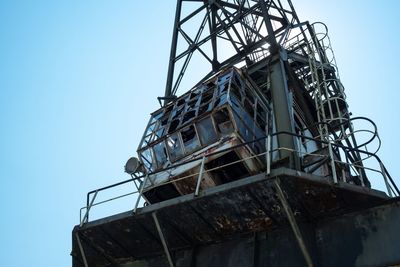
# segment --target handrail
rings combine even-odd
[[[334,163],[344,164],[349,166],[381,173],[384,179],[390,196],[392,191],[400,195],[400,191],[381,160],[376,154],[356,148],[351,148],[338,144],[290,132],[281,131],[246,142],[218,151],[197,157],[189,160],[185,162],[169,166],[168,168],[126,180],[88,192],[87,195],[87,206],[80,209],[80,215],[82,210],[87,209],[83,220],[80,220],[82,225],[89,221],[89,212],[92,207],[137,193],[139,193],[136,205],[134,209],[135,213],[141,197],[144,191],[145,181],[141,181],[141,186],[140,190],[129,193],[106,200],[94,203],[95,198],[99,192],[125,184],[146,177],[196,161],[205,160],[205,158],[229,151],[269,138],[270,141],[272,137],[280,135],[288,135],[310,140],[329,146],[343,149],[345,151],[349,150],[367,155],[369,156],[367,158],[375,158],[381,167],[381,171],[369,168],[355,162],[351,163],[335,160],[331,152],[329,156],[323,154],[313,153],[309,153],[283,147],[279,147],[274,149],[268,149],[264,152],[254,155],[210,169],[206,170],[201,169],[198,173],[191,174],[174,180],[168,180],[152,187],[152,188],[161,186],[170,183],[172,183],[198,175],[198,179],[200,179],[204,173],[242,162],[249,159],[260,157],[264,155],[270,155],[274,152],[282,150],[285,150],[311,156],[318,156],[326,158],[331,158],[332,162],[331,165],[334,166]],[[195,192],[198,194],[200,185],[200,181],[198,180]],[[270,169],[271,160],[267,161],[267,170]],[[90,195],[95,193],[95,195],[90,202]],[[337,170],[333,170],[332,175],[335,176]],[[337,178],[333,180],[337,183]],[[360,162],[366,159],[360,159]]]
[[[244,146],[250,144],[266,139],[269,136],[263,136],[252,141],[244,142],[239,144],[222,150],[207,154],[207,157],[209,157],[222,153]],[[302,138],[321,143],[328,145],[330,142],[294,133],[283,131],[279,132],[273,133],[272,132],[271,137],[281,135],[279,134],[284,134]],[[356,149],[367,144],[372,140],[370,140],[361,145],[357,146],[357,148],[351,148],[341,145],[332,143],[333,146],[339,147],[343,149],[349,149],[353,151],[363,153],[376,158],[378,162],[382,162],[378,156],[370,152]],[[172,165],[164,169],[149,173],[149,175],[153,175],[171,169],[190,163],[196,161],[201,160],[201,157],[198,157],[178,164]],[[88,195],[93,193],[97,191],[101,191],[126,183],[130,181],[136,180],[144,177],[146,175],[142,175],[133,179],[126,180],[115,184],[98,189],[90,191]],[[365,117],[357,117],[353,119],[363,118]],[[376,124],[371,121],[374,125]],[[365,118],[368,120],[370,119]]]

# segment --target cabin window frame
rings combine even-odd
[[[188,156],[189,154],[194,152],[202,148],[202,146],[200,142],[200,139],[198,135],[197,130],[194,124],[189,124],[191,125],[188,125],[179,130],[179,133],[181,137],[184,153],[185,156]],[[182,133],[183,133],[184,130],[190,128],[193,127],[194,133],[194,138],[196,138],[197,142],[198,145],[194,148],[190,150],[189,150],[185,144],[184,138]]]

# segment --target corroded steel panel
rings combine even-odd
[[[388,198],[383,194],[372,190],[349,184],[340,184],[336,185],[321,178],[282,168],[272,172],[270,178],[263,175],[257,175],[212,188],[202,191],[200,196],[187,195],[142,208],[135,216],[130,212],[87,223],[82,227],[76,227],[74,232],[80,235],[86,256],[92,266],[105,266],[116,263],[120,264],[140,260],[148,260],[163,256],[164,252],[151,213],[157,212],[161,227],[169,248],[175,258],[181,252],[201,247],[203,251],[208,251],[207,247],[213,244],[224,242],[256,233],[265,233],[267,237],[272,232],[288,227],[286,216],[276,195],[274,184],[274,179],[280,179],[281,186],[286,196],[291,196],[288,200],[298,222],[313,230],[309,234],[305,233],[305,239],[309,240],[316,230],[318,238],[311,238],[311,240],[321,240],[331,232],[325,232],[336,223],[324,222],[322,218],[330,218],[381,204]],[[311,254],[332,252],[314,241],[309,244],[309,249],[318,246]],[[81,255],[74,237],[73,254],[76,259],[74,266],[80,266]],[[233,251],[221,248],[225,254]],[[375,216],[375,220],[379,222],[379,216]],[[293,245],[297,250],[297,245],[294,240]],[[339,229],[336,238],[341,236]],[[289,237],[282,237],[285,241]],[[274,251],[272,247],[268,250]],[[337,224],[340,224],[340,217]]]

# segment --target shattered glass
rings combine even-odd
[[[196,125],[198,132],[202,145],[206,145],[210,144],[214,142],[218,139],[218,137],[215,131],[211,117],[208,117],[196,123]]]
[[[181,143],[179,137],[177,133],[174,134],[167,138],[166,142],[171,161],[174,161],[183,156],[183,152]]]
[[[233,132],[234,129],[232,123],[230,119],[228,110],[225,108],[218,111],[214,114],[214,119],[216,123],[218,132],[222,135],[227,135]]]
[[[165,142],[161,142],[155,145],[154,146],[154,151],[157,164],[158,168],[164,167],[163,166],[167,161],[168,160],[167,153],[164,143]]]
[[[151,148],[150,148],[143,150],[140,154],[142,163],[144,164],[145,168],[149,171],[154,171],[154,166],[155,164],[153,156],[153,152]]]
[[[219,138],[229,135],[235,132],[248,142],[263,134],[267,123],[266,116],[268,109],[265,100],[261,100],[250,83],[246,82],[238,70],[232,68],[189,91],[166,106],[153,113],[138,150],[142,160],[147,169],[152,170],[163,167],[169,161],[174,162],[193,153],[201,148],[217,142]]]
[[[200,148],[200,144],[198,139],[196,133],[195,129],[193,125],[190,126],[186,128],[181,131],[182,140],[184,145],[186,155]]]

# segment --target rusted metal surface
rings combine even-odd
[[[278,0],[242,1],[230,0],[190,1],[178,0],[166,89],[163,106],[152,114],[138,148],[139,162],[133,164],[134,168],[126,168],[132,176],[137,169],[140,174],[134,178],[142,183],[134,211],[119,214],[89,223],[89,213],[98,191],[88,192],[85,217],[73,232],[73,250],[74,266],[166,266],[165,251],[170,266],[302,266],[306,257],[307,265],[336,266],[372,266],[398,263],[399,234],[396,227],[399,223],[399,208],[393,206],[364,212],[365,209],[380,205],[389,198],[385,194],[371,189],[370,179],[380,172],[390,195],[400,192],[375,151],[370,153],[366,146],[379,137],[376,126],[370,119],[358,117],[352,119],[325,24],[299,21],[291,1]],[[194,51],[198,50],[211,64],[212,70],[190,90],[179,97],[175,95]],[[189,42],[188,50],[177,52],[178,36],[183,35],[185,40],[191,36],[182,25],[190,21],[192,29],[201,21],[196,37]],[[354,130],[353,122],[360,119],[371,124],[373,130]],[[371,134],[371,139],[359,144],[355,134],[363,131]],[[372,169],[364,164],[373,157],[380,166],[379,170]],[[219,38],[233,45],[233,55],[227,52]],[[175,73],[175,63],[186,57],[179,74]],[[292,232],[288,228],[288,217],[302,251],[302,256]],[[142,195],[149,205],[137,210]],[[127,182],[122,182],[99,189],[113,188]],[[193,2],[197,2],[202,6],[192,10]],[[212,49],[200,50],[207,42]],[[385,252],[378,254],[384,244]],[[181,19],[182,9],[186,15]],[[205,16],[202,21],[197,15]]]
[[[242,143],[242,139],[238,133],[232,133],[223,138],[217,143],[200,150],[188,158],[189,162],[165,170],[154,174],[149,174],[149,180],[145,185],[146,190],[144,192],[146,198],[150,203],[154,203],[179,196],[195,192],[198,176],[201,171],[201,164],[204,156],[204,163],[202,173],[203,178],[200,183],[200,189],[202,190],[259,173],[265,168],[263,164],[258,157],[255,157],[250,144],[247,145]],[[165,189],[167,185],[175,190],[175,194],[169,193]]]
[[[234,158],[240,159],[247,158],[243,163],[241,172],[243,177],[249,176],[261,171],[265,164],[256,158],[248,158],[265,151],[265,147],[262,141],[253,143],[225,153],[215,153],[243,143],[261,138],[264,134],[265,129],[271,127],[271,123],[266,120],[270,115],[269,104],[256,87],[249,82],[250,77],[245,77],[239,69],[231,68],[219,73],[214,77],[189,91],[172,102],[153,113],[138,149],[139,157],[145,172],[149,174],[149,181],[145,185],[145,196],[149,204],[193,192],[197,181],[196,176],[200,171],[201,158],[206,157],[206,167],[212,165],[213,170],[219,166],[230,162]],[[200,188],[202,189],[225,183],[233,179],[242,178],[237,175],[226,175],[233,168],[237,168],[239,164],[226,168],[222,168],[218,170],[206,172]],[[175,194],[163,193],[161,198],[158,193],[153,194],[149,191],[163,191],[155,187],[174,181],[169,187],[174,187]],[[190,161],[198,157],[199,161]]]
[[[117,215],[88,223],[82,227],[77,226],[73,231],[80,234],[89,266],[108,266],[111,260],[119,263],[132,261],[132,259],[148,259],[163,254],[163,247],[159,240],[158,235],[151,213],[157,210],[158,217],[163,228],[164,234],[172,253],[198,246],[202,246],[234,238],[240,235],[277,229],[287,226],[287,220],[276,194],[273,181],[279,177],[284,192],[294,213],[296,220],[303,223],[329,217],[336,216],[380,204],[387,199],[385,195],[376,191],[346,184],[335,185],[322,178],[282,168],[277,170],[273,170],[268,178],[263,174],[242,179],[226,184],[204,190],[197,199],[192,195],[183,196],[142,208],[134,215],[130,212]],[[82,258],[74,238],[73,243],[73,253],[76,259]],[[75,266],[79,266],[79,260],[75,260]]]

